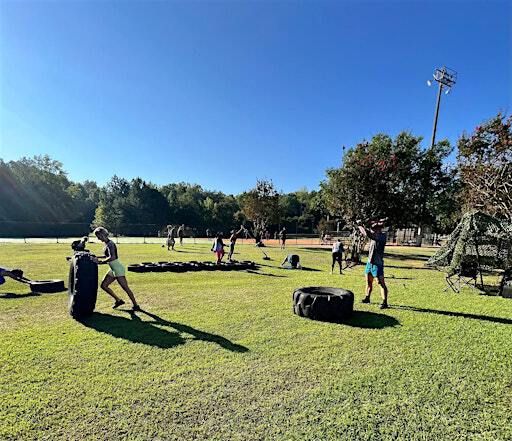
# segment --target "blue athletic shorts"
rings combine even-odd
[[[0,286],[1,285],[5,283],[5,279],[1,274],[4,270],[3,268],[0,268]]]
[[[371,264],[369,261],[366,265],[365,270],[365,274],[370,274],[374,277],[376,278],[382,276],[383,278],[384,274],[384,267],[383,265],[379,265]]]

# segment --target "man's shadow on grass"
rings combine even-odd
[[[477,314],[473,314],[469,313],[448,311],[414,307],[403,305],[392,305],[391,307],[395,309],[434,314],[447,316],[458,317],[480,320],[496,323],[512,325],[512,319],[500,317],[496,317]]]
[[[354,327],[369,329],[381,329],[389,327],[396,327],[401,323],[393,317],[389,316],[385,314],[372,312],[368,311],[353,311],[353,312],[350,318],[342,322],[342,324]]]
[[[188,339],[184,338],[181,334],[188,334],[192,336],[194,340],[198,340],[215,343],[228,350],[235,352],[247,352],[248,348],[234,343],[224,337],[199,330],[183,324],[166,320],[156,315],[146,311],[139,311],[154,320],[148,321],[143,321],[135,312],[129,311],[125,311],[130,314],[130,318],[95,312],[88,318],[81,321],[81,323],[88,327],[104,333],[136,343],[140,343],[164,349],[175,347],[186,343]]]

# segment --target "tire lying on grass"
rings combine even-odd
[[[42,281],[31,281],[29,284],[31,291],[35,293],[54,293],[61,292],[66,290],[63,280],[44,280]]]
[[[92,314],[96,304],[98,284],[98,265],[93,259],[93,255],[87,252],[76,252],[71,260],[69,272],[69,284],[68,288],[69,296],[69,312],[72,317],[76,319],[84,318]]]
[[[131,272],[135,272],[137,273],[144,272],[144,265],[138,264],[131,264],[127,266],[127,270]]]
[[[335,322],[340,322],[350,317],[353,311],[354,298],[354,294],[350,291],[338,288],[322,287],[306,287],[295,290],[292,295],[293,301],[293,312],[299,316],[317,320]]]

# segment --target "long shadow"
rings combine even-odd
[[[503,324],[512,325],[512,319],[499,317],[488,316],[476,314],[458,312],[439,310],[435,310],[426,308],[422,308],[414,307],[403,305],[392,305],[391,307],[394,309],[398,309],[416,312],[436,314],[440,315],[456,317],[460,317],[472,319],[480,320]]]
[[[224,348],[236,352],[247,352],[248,348],[233,343],[224,337],[204,332],[183,324],[168,321],[146,311],[140,311],[153,319],[153,321],[143,321],[133,311],[126,311],[130,313],[130,318],[128,318],[95,312],[88,318],[81,321],[81,323],[88,327],[104,333],[136,343],[140,343],[158,348],[167,349],[185,344],[187,340],[180,334],[185,333],[193,336],[195,340],[199,340],[217,343]],[[171,329],[163,329],[162,327],[173,328]]]
[[[42,294],[32,292],[28,292],[28,293],[19,294],[13,293],[0,293],[0,299],[22,299],[22,298],[39,296]]]
[[[387,252],[384,254],[384,258],[394,259],[399,260],[416,260],[427,261],[430,257],[431,256],[427,256],[418,254],[398,254]]]
[[[349,326],[362,328],[369,329],[382,329],[388,327],[394,327],[399,325],[401,323],[393,317],[381,313],[377,313],[366,311],[354,311],[351,317],[347,320],[341,323]]]
[[[426,267],[421,267],[405,266],[389,265],[385,263],[384,269],[385,268],[394,268],[398,269],[415,270],[419,270],[438,271],[434,268]]]
[[[320,246],[318,247],[302,247],[299,249],[304,250],[305,250],[313,252],[322,252],[320,253],[328,252],[332,252],[332,250],[331,246],[329,246],[326,248],[321,248]]]
[[[319,272],[323,271],[322,270],[308,267],[302,267],[301,269],[293,268],[281,267],[277,267],[280,268],[282,270],[287,270],[302,271]]]
[[[251,274],[270,277],[286,278],[288,276],[281,275],[277,275],[269,273],[261,273],[256,271],[250,270],[246,270],[246,272]]]

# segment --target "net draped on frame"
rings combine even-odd
[[[481,271],[504,270],[512,266],[512,225],[494,217],[478,211],[474,211],[465,214],[444,245],[428,260],[427,265],[442,269],[453,275],[460,267],[462,261],[476,261]]]

